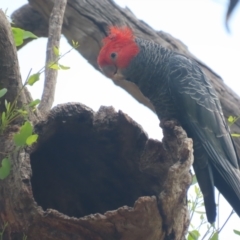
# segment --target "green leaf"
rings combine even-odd
[[[31,38],[39,38],[31,32],[23,30],[23,37],[24,39]]]
[[[29,136],[26,141],[26,143],[29,147],[30,146],[37,141],[38,137],[38,135],[36,134],[32,134],[34,135]]]
[[[25,110],[19,109],[18,111],[22,116],[23,114],[23,116],[28,114],[29,113]]]
[[[194,240],[194,238],[189,234],[187,238],[187,240]]]
[[[38,73],[31,75],[28,79],[28,83],[31,87],[35,82],[39,81],[40,73]]]
[[[2,179],[2,180],[6,178],[9,174],[11,169],[11,164],[8,158],[4,158],[2,161],[1,165],[2,165],[0,168],[0,179]]]
[[[9,101],[8,103],[6,99],[5,102],[6,113],[9,114],[11,106],[11,104]]]
[[[188,236],[188,240],[198,240],[199,236],[200,238],[200,233],[196,230],[192,230],[194,231],[190,231]]]
[[[8,110],[8,102],[6,98],[4,102],[6,110]]]
[[[29,38],[37,38],[37,36],[32,33],[28,31],[24,31],[23,29],[12,27],[12,31],[14,40],[16,46],[19,46],[23,44],[23,40]]]
[[[201,193],[199,188],[198,185],[195,185],[194,188],[195,193],[198,197],[200,193]]]
[[[33,128],[30,122],[26,121],[22,127],[20,129],[19,133],[14,134],[13,138],[14,140],[15,145],[18,146],[22,146],[26,145],[26,141],[28,137],[32,135]]]
[[[234,137],[240,137],[240,134],[236,133],[232,133],[231,136]]]
[[[60,69],[65,70],[71,69],[70,68],[70,67],[59,64]]]
[[[35,100],[29,103],[29,107],[34,107],[40,103],[40,100],[38,99]]]
[[[23,32],[25,31],[19,28],[16,28],[12,27],[12,31],[14,40],[16,46],[19,46],[23,44],[24,34]]]
[[[73,47],[76,48],[80,45],[79,44],[76,40],[76,43],[73,39],[72,41]]]
[[[7,90],[8,89],[4,88],[0,90],[0,98],[4,96],[7,92]]]
[[[59,70],[61,69],[57,63],[50,63],[48,66],[50,69]]]
[[[53,47],[53,51],[55,55],[56,56],[58,56],[56,57],[60,56],[59,48],[55,46]]]
[[[211,238],[209,239],[212,240],[218,240],[219,238],[218,239],[218,235],[219,237],[218,232],[215,232]]]
[[[236,117],[230,116],[229,116],[227,120],[228,120],[229,123],[233,123],[235,121]]]
[[[236,230],[233,230],[233,231],[235,234],[240,236],[240,231]]]
[[[1,116],[2,124],[5,122],[6,113],[4,112],[3,111]]]
[[[193,174],[192,181],[191,185],[193,185],[197,183],[197,179],[195,174],[194,176]]]

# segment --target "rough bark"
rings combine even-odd
[[[115,112],[113,108],[103,107],[96,113],[82,104],[71,103],[58,106],[51,110],[49,114],[35,124],[35,132],[40,136],[36,146],[19,150],[14,145],[12,139],[14,134],[19,128],[21,121],[10,125],[6,132],[0,135],[0,145],[1,161],[8,152],[12,167],[10,175],[5,179],[0,181],[0,226],[8,224],[1,237],[7,240],[32,239],[60,240],[77,239],[89,240],[106,239],[138,240],[173,239],[184,239],[189,223],[186,198],[187,190],[191,182],[191,175],[189,171],[193,161],[192,140],[188,139],[184,130],[174,121],[161,122],[164,134],[164,145],[160,142],[149,139],[143,129],[129,117],[121,112]],[[0,52],[7,62],[0,61],[0,84],[8,89],[7,101],[13,101],[22,87],[16,51],[11,34],[10,27],[2,11],[0,11],[0,39]],[[31,99],[27,91],[23,91],[20,95],[18,107],[28,103]],[[38,113],[29,113],[30,121],[37,122]]]
[[[22,87],[22,82],[17,58],[17,54],[15,44],[12,35],[10,25],[3,11],[0,9],[0,37],[1,35],[0,42],[0,88],[6,88],[8,91],[5,96],[5,99],[9,102],[14,102],[17,95]],[[17,103],[17,107],[21,106],[29,100],[29,95],[26,90],[26,92],[19,95]],[[5,105],[4,101],[0,101],[0,112],[5,111]]]
[[[149,139],[143,129],[129,117],[120,111],[116,113],[112,107],[102,107],[96,114],[84,105],[71,103],[58,106],[51,110],[45,120],[39,122],[36,126],[36,131],[39,135],[39,141],[35,147],[12,156],[13,167],[11,176],[7,178],[4,182],[0,182],[1,195],[0,200],[1,212],[0,223],[7,222],[8,226],[4,235],[6,239],[21,239],[23,233],[30,239],[60,240],[64,239],[126,239],[138,240],[175,239],[184,239],[189,222],[186,198],[186,193],[191,181],[191,175],[189,171],[193,160],[192,141],[186,137],[186,134],[178,124],[173,121],[163,122],[164,138],[164,146],[168,147],[168,151],[165,150],[161,142]]]
[[[137,19],[131,11],[127,8],[124,9],[120,7],[111,0],[85,0],[69,0],[66,9],[62,32],[71,45],[72,40],[78,41],[80,45],[78,49],[79,53],[88,60],[89,63],[99,71],[96,60],[101,46],[102,38],[106,36],[108,27],[110,25],[126,25],[130,26],[138,37],[152,40],[170,49],[174,50],[194,59],[199,63],[203,70],[211,81],[219,95],[225,117],[227,118],[231,115],[236,116],[240,116],[240,97],[225,85],[220,76],[213,71],[189,52],[187,48],[181,41],[162,31],[158,32],[153,29],[145,23]],[[46,37],[46,31],[43,30],[47,25],[53,2],[52,0],[29,0],[30,5],[26,5],[19,9],[13,15],[14,22],[22,28],[31,30],[37,35]],[[119,81],[114,83],[123,88],[140,102],[154,111],[154,108],[148,100],[140,92],[133,84],[123,81]],[[240,133],[240,121],[238,121],[231,129],[233,133]],[[240,138],[235,138],[234,140],[237,146],[238,153],[240,154]],[[42,18],[42,23],[40,27],[36,24],[39,20],[39,18]],[[36,11],[38,12],[35,23]],[[31,17],[31,23],[27,20]]]

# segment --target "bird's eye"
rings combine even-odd
[[[117,53],[114,52],[110,54],[110,56],[113,60],[114,59],[117,57]]]

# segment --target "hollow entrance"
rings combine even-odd
[[[37,145],[30,155],[32,170],[32,177],[31,179],[33,194],[36,201],[44,210],[51,208],[70,216],[79,217],[95,213],[103,213],[109,210],[113,210],[125,205],[129,206],[133,206],[134,202],[141,196],[150,196],[158,194],[160,191],[159,179],[149,175],[139,170],[140,157],[147,140],[147,136],[138,125],[121,113],[114,112],[112,108],[103,108],[96,114],[79,104],[66,110],[64,114],[58,109],[55,112],[48,120],[37,125],[36,130],[39,135],[39,140]]]

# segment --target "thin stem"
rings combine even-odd
[[[209,233],[212,228],[213,228],[215,227],[211,224],[210,228],[207,230],[202,239],[203,240],[204,240],[204,239]]]
[[[190,222],[191,222],[195,212],[196,207],[198,204],[198,202],[199,196],[197,195],[192,207],[192,210],[190,218]]]
[[[235,212],[232,210],[228,217],[224,223],[223,225],[218,232],[219,234],[225,226],[227,222],[228,222],[230,218]]]
[[[220,205],[220,192],[218,192],[218,211],[219,213]],[[217,225],[217,229],[219,229],[220,223],[220,216],[218,213],[218,216],[217,220],[218,218]]]
[[[27,85],[27,81],[31,73],[32,69],[33,68],[31,68],[23,85],[16,96],[12,104],[11,105],[9,111],[10,109],[10,112],[14,109],[17,101],[21,93],[26,86]]]

